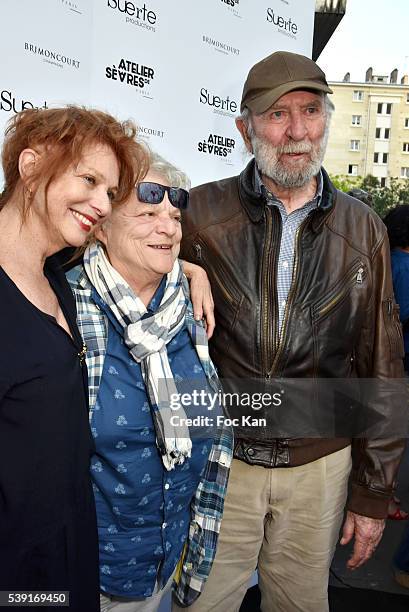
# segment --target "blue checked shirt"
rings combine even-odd
[[[294,262],[294,253],[296,232],[300,225],[313,209],[319,207],[321,201],[323,189],[323,179],[321,170],[317,177],[317,189],[315,197],[300,208],[288,214],[282,202],[264,186],[260,174],[255,164],[254,188],[257,193],[265,192],[268,205],[277,207],[280,213],[282,222],[282,229],[280,249],[277,267],[277,292],[279,319],[279,330],[281,331],[288,295],[291,286]]]
[[[190,523],[184,552],[175,577],[174,592],[181,605],[190,605],[198,597],[209,574],[214,559],[221,522],[231,460],[233,442],[231,429],[224,427],[218,430],[210,451],[204,471],[191,504]],[[67,277],[76,298],[78,325],[87,346],[87,364],[88,368],[90,419],[94,410],[100,385],[108,339],[108,320],[92,298],[92,288],[87,277],[78,267],[68,273]],[[198,338],[205,336],[200,328],[201,324],[194,320],[191,304],[189,304],[186,314],[186,325],[194,346]],[[200,361],[209,383],[214,392],[218,392],[220,388],[215,368],[210,360],[200,357]]]

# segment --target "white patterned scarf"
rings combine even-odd
[[[186,457],[190,457],[192,444],[187,426],[172,426],[170,418],[172,414],[170,403],[171,396],[178,393],[168,359],[166,346],[184,326],[186,308],[189,298],[189,289],[178,260],[175,261],[172,271],[168,274],[164,294],[158,309],[151,316],[142,318],[147,312],[146,307],[124,279],[111,265],[101,243],[97,242],[87,247],[84,256],[84,266],[87,276],[101,298],[108,306],[123,329],[124,340],[133,359],[141,365],[142,374],[151,406],[151,411],[156,433],[156,442],[165,468],[170,471],[178,464],[182,464]],[[186,415],[179,402],[178,421],[183,423]]]

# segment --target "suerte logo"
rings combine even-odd
[[[118,11],[126,16],[126,22],[155,32],[155,25],[157,20],[157,16],[155,12],[147,7],[145,2],[141,8],[129,0],[107,0],[107,7]]]
[[[12,112],[16,113],[26,109],[41,108],[48,109],[46,101],[41,105],[37,105],[32,102],[28,100],[18,98],[13,94],[11,90],[4,89],[0,93],[0,110],[7,112]]]
[[[220,156],[225,158],[231,153],[235,146],[235,140],[231,138],[226,137],[210,133],[208,138],[198,142],[198,151],[202,153],[211,155]]]
[[[204,104],[214,108],[214,112],[219,112],[219,114],[233,114],[237,112],[238,105],[235,100],[230,99],[229,95],[223,98],[210,92],[207,88],[201,87],[200,93],[199,100],[201,104]]]
[[[274,12],[273,8],[267,8],[267,13],[266,18],[267,22],[271,23],[277,26],[278,31],[295,39],[298,32],[298,26],[290,17],[286,18]]]
[[[24,46],[25,51],[38,55],[43,58],[43,61],[57,66],[62,68],[65,65],[78,69],[80,66],[80,61],[69,57],[59,52],[58,52],[26,42],[25,41]]]
[[[229,54],[236,55],[240,55],[240,50],[230,45],[205,35],[202,35],[202,41],[207,44],[213,47],[217,51],[221,52],[227,55]]]
[[[107,66],[105,70],[106,78],[118,81],[142,89],[149,84],[154,77],[154,72],[153,68],[137,63],[122,58],[118,65]]]

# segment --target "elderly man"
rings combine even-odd
[[[402,376],[402,343],[392,288],[388,243],[383,223],[367,206],[336,190],[321,165],[326,148],[332,104],[327,97],[332,92],[321,69],[306,56],[278,51],[253,66],[245,83],[237,126],[253,158],[240,175],[198,187],[191,192],[191,208],[184,218],[182,257],[205,268],[210,278],[215,302],[216,328],[210,351],[222,378],[250,379],[293,378],[392,378]],[[237,437],[218,549],[210,577],[192,611],[238,611],[253,571],[258,567],[263,612],[323,612],[328,610],[327,588],[329,568],[341,526],[352,464],[351,484],[341,544],[355,541],[348,567],[355,570],[371,556],[381,537],[403,445],[397,439],[305,438],[270,438],[249,433]]]

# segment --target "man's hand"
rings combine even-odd
[[[207,336],[209,340],[213,333],[215,327],[214,308],[214,304],[210,284],[205,270],[199,266],[182,260],[183,270],[189,282],[190,288],[191,299],[194,311],[194,319],[199,320],[205,318]]]
[[[355,539],[353,553],[347,564],[348,569],[354,570],[364,564],[371,556],[379,543],[381,539],[385,525],[385,519],[376,519],[359,515],[355,513],[348,511],[344,525],[340,544],[344,545],[350,542],[354,535]]]

